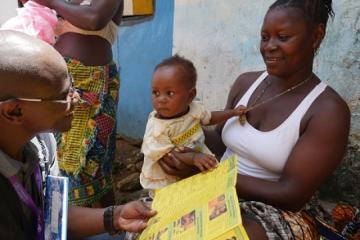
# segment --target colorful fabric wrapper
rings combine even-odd
[[[329,214],[319,203],[317,195],[315,195],[311,200],[302,210],[297,212],[285,211],[263,203],[254,201],[241,201],[240,204],[241,210],[244,215],[256,220],[264,229],[268,238],[269,239],[286,240],[290,239],[301,240],[317,240],[328,239],[337,240],[354,239],[352,238],[348,238],[335,228],[336,224],[334,217]]]
[[[105,66],[86,66],[77,60],[66,58],[69,72],[72,76],[74,81],[74,86],[79,92],[81,99],[81,103],[74,108],[74,117],[70,131],[57,134],[59,167],[62,175],[69,177],[69,203],[73,205],[82,206],[87,206],[97,201],[112,189],[112,164],[115,156],[116,136],[116,112],[118,100],[119,82],[117,67],[115,63],[111,63]]]

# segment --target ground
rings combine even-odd
[[[140,144],[128,141],[121,139],[117,139],[117,147],[116,158],[114,162],[113,170],[114,180],[114,187],[116,203],[120,204],[132,200],[145,196],[145,192],[143,191],[139,181],[139,177],[141,170],[143,160],[143,156],[140,152]]]

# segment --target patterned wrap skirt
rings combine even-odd
[[[318,240],[323,239],[342,240],[349,239],[344,237],[339,230],[335,228],[334,220],[333,216],[320,205],[316,194],[311,200],[302,210],[297,212],[285,211],[263,203],[254,201],[241,201],[240,204],[242,214],[255,220],[263,227],[269,240]]]
[[[306,211],[292,212],[287,211],[283,211],[266,204],[259,202],[249,201],[240,203],[242,213],[246,216],[250,217],[257,220],[264,229],[269,240],[288,240],[293,239],[300,240],[319,240],[320,236],[317,231],[315,222]]]
[[[74,86],[79,92],[81,99],[80,103],[74,108],[74,117],[70,131],[57,134],[59,167],[61,175],[65,176],[69,178],[69,204],[79,206],[87,206],[97,201],[112,189],[112,164],[115,156],[116,136],[116,112],[118,100],[118,93],[120,83],[116,64],[112,62],[104,66],[86,66],[77,60],[65,58],[70,73],[74,81]]]

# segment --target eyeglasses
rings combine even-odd
[[[68,111],[71,107],[72,104],[76,104],[80,102],[81,101],[80,96],[77,92],[77,91],[73,86],[73,80],[71,76],[70,77],[71,83],[68,94],[67,95],[65,100],[56,100],[48,99],[24,98],[12,98],[0,101],[0,103],[3,102],[19,100],[19,101],[34,102],[47,102],[63,104],[67,104],[66,110]]]
[[[59,103],[64,104],[69,103],[73,101],[79,97],[74,97],[74,94],[76,92],[76,89],[72,87],[71,87],[67,96],[66,95],[66,100],[58,100],[44,99],[26,98],[17,98],[7,99],[10,100],[18,100],[32,102],[48,102]],[[79,95],[77,94],[75,94],[75,95]]]

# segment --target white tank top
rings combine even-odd
[[[246,121],[244,125],[239,124],[238,117],[234,117],[228,120],[224,126],[222,133],[222,139],[227,148],[222,158],[225,159],[234,154],[239,157],[237,168],[239,174],[251,176],[272,181],[277,181],[281,176],[284,167],[291,152],[299,137],[300,124],[303,117],[313,102],[323,91],[328,86],[324,83],[320,82],[302,101],[290,115],[286,120],[273,130],[264,132],[256,129]],[[237,104],[237,106],[242,105],[247,106],[250,97],[261,82],[269,75],[265,71],[250,87]]]

